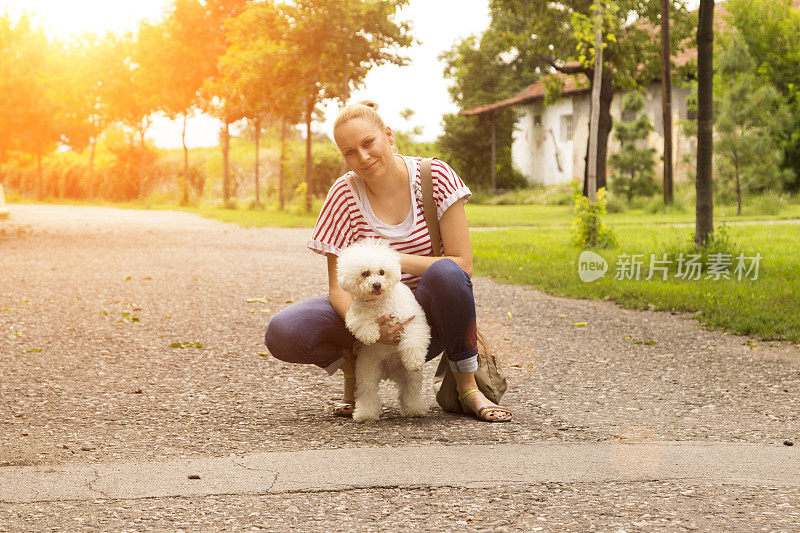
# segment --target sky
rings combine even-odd
[[[421,43],[402,52],[412,61],[404,67],[387,65],[370,70],[363,86],[351,94],[351,101],[370,100],[377,102],[384,121],[395,130],[408,130],[421,125],[423,132],[419,140],[432,141],[442,132],[441,119],[443,114],[456,112],[457,108],[450,99],[447,91],[448,83],[443,77],[443,64],[436,58],[462,38],[483,32],[490,24],[488,0],[412,0],[399,12],[397,20],[409,20],[412,25],[412,34]],[[107,29],[117,32],[133,31],[142,18],[157,22],[169,0],[140,0],[130,1],[94,0],[0,0],[0,9],[16,17],[24,9],[38,21],[51,37],[62,37],[86,31],[101,33]],[[187,143],[189,147],[214,146],[218,144],[219,122],[207,116],[195,116],[187,122]],[[148,136],[160,148],[175,148],[181,146],[181,123],[161,118],[154,121]],[[339,104],[328,104],[322,107],[327,120],[312,127],[331,136],[331,127]],[[406,107],[415,111],[414,115],[407,121],[399,115]]]

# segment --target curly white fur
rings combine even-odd
[[[401,410],[406,416],[425,416],[428,411],[421,394],[422,376],[421,368],[424,363],[430,341],[430,329],[423,310],[408,287],[401,282],[401,271],[398,254],[390,248],[386,242],[375,239],[366,239],[353,244],[343,251],[337,260],[337,278],[340,286],[353,296],[353,302],[345,317],[346,326],[364,346],[358,352],[355,371],[356,378],[356,400],[353,418],[357,423],[379,419],[381,403],[378,391],[380,379],[390,379],[398,385]],[[380,336],[377,318],[383,315],[393,315],[398,323],[415,317],[401,329],[398,336],[399,346],[394,346],[376,343]]]

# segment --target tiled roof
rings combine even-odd
[[[471,116],[514,105],[520,105],[544,98],[546,91],[546,86],[544,80],[533,84],[507,99],[490,104],[480,106],[463,111],[459,114]],[[561,94],[574,94],[589,91],[590,89],[588,78],[584,74],[572,75],[567,75],[560,72],[556,72],[550,76],[563,79],[563,89]]]

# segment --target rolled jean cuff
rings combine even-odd
[[[455,361],[451,360],[449,361],[450,367],[453,372],[475,372],[478,368],[478,355],[476,354],[467,358]]]

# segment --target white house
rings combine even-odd
[[[545,82],[541,81],[533,84],[508,99],[463,111],[463,115],[491,114],[500,109],[512,107],[519,116],[513,132],[512,153],[512,162],[521,173],[526,176],[530,184],[547,185],[567,184],[573,180],[583,181],[590,115],[590,88],[587,78],[581,74],[572,77],[558,72],[551,75],[562,79],[563,87],[560,98],[549,105],[545,105]],[[685,136],[678,121],[689,118],[687,106],[688,90],[673,84],[672,92],[673,128],[673,165],[676,177],[685,174],[687,164],[684,160],[684,155],[695,150],[694,140]],[[661,157],[663,153],[663,122],[661,102],[661,83],[652,84],[643,94],[646,104],[644,112],[648,114],[655,130],[648,140],[648,144],[657,150],[656,160],[657,172],[661,172]],[[613,118],[620,119],[620,107],[622,92],[614,93],[610,110]],[[619,143],[614,140],[613,131],[609,140],[609,155],[619,149]]]

